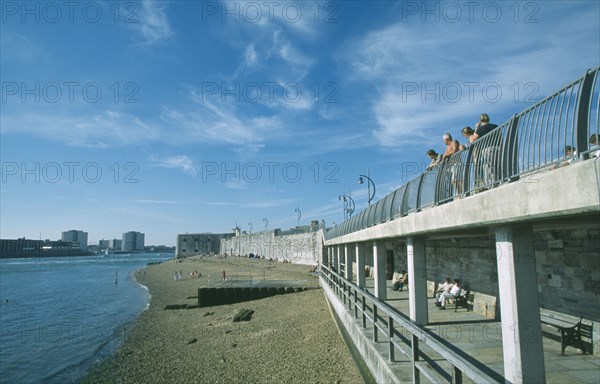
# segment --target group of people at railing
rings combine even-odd
[[[498,127],[498,125],[490,123],[490,117],[484,113],[480,115],[480,121],[475,126],[475,130],[468,126],[464,127],[460,133],[468,140],[468,144],[462,144],[456,139],[454,139],[450,133],[445,133],[443,136],[443,141],[446,146],[444,154],[438,154],[435,150],[431,149],[426,152],[427,156],[431,159],[431,163],[427,168],[427,172],[438,165],[443,161],[446,160],[459,151],[467,149],[469,145]]]
[[[473,151],[470,160],[474,172],[472,182],[475,190],[479,190],[497,185],[502,179],[502,170],[503,162],[501,155],[503,140],[502,133],[495,129],[499,126],[490,122],[489,114],[483,113],[480,117],[479,122],[475,124],[475,130],[468,125],[461,130],[461,135],[468,141],[462,144],[449,133],[444,133],[442,138],[446,147],[443,154],[439,154],[432,148],[425,153],[432,160],[426,170],[430,171],[446,162],[447,176],[450,183],[454,190],[454,195],[461,195],[465,190],[462,177],[465,169],[464,157],[454,156],[474,145]],[[552,167],[553,169],[571,164],[580,158],[575,147],[571,145],[565,145],[563,157]],[[590,149],[594,150],[590,153],[590,158],[600,157],[600,136],[597,132],[589,137]]]
[[[477,141],[490,133],[499,126],[490,122],[489,114],[483,113],[476,124],[474,129],[469,126],[464,127],[461,131],[461,135],[468,141],[463,145],[449,133],[444,133],[442,137],[444,143],[446,147],[443,154],[438,154],[435,150],[431,149],[426,152],[431,161],[426,170],[431,171],[443,162],[451,159],[456,154],[467,149]],[[476,174],[475,185],[482,186],[488,186],[493,184],[498,181],[499,171],[499,142],[498,138],[492,138],[481,145],[480,152],[475,152],[472,161],[476,163]],[[451,184],[455,189],[456,194],[462,194],[464,187],[461,180],[461,174],[464,169],[464,165],[460,160],[456,159],[450,165],[449,171]]]

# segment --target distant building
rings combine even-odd
[[[0,239],[0,258],[30,257],[37,256],[41,254],[43,242],[42,240],[35,240],[23,238],[17,239]]]
[[[142,233],[133,231],[129,231],[131,232],[123,233],[122,242],[122,251],[143,251],[144,249],[145,235]]]
[[[79,249],[83,251],[87,251],[88,237],[88,233],[83,231],[75,230],[71,230],[62,232],[61,240],[64,242],[71,242],[79,244]]]
[[[176,251],[176,257],[179,258],[189,256],[207,254],[219,254],[220,248],[221,240],[231,238],[235,235],[232,233],[217,234],[209,233],[197,233],[195,234],[180,234],[177,236]]]
[[[122,239],[111,239],[113,240],[109,240],[109,244],[108,248],[114,250],[121,250],[122,248]]]
[[[98,245],[99,249],[108,249],[110,246],[110,240],[106,240],[102,239],[103,240],[99,240]]]

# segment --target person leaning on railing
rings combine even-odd
[[[438,154],[435,150],[431,149],[426,152],[426,154],[431,160],[431,161],[430,165],[426,168],[426,171],[429,171],[439,164],[442,160],[442,154]]]
[[[490,123],[489,122],[490,118],[488,117],[490,116],[485,113],[484,113],[480,115],[480,120],[475,126],[474,136],[473,141],[474,141],[490,132],[494,129],[498,127],[498,125]]]
[[[499,175],[499,166],[497,157],[497,153],[499,149],[497,143],[493,143],[491,139],[481,143],[483,148],[481,148],[481,161],[483,165],[483,181],[484,185],[489,185],[494,183]],[[477,140],[488,134],[499,126],[498,125],[489,123],[490,118],[486,113],[480,114],[480,121],[476,124],[476,128],[473,135],[473,141]]]
[[[455,153],[459,152],[460,148],[460,144],[457,140],[452,138],[451,134],[447,133],[443,133],[443,140],[446,146],[446,149],[442,157],[442,160],[445,160],[449,158]]]

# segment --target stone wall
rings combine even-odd
[[[600,322],[600,228],[583,228],[572,230],[548,230],[535,233],[535,254],[538,277],[538,288],[541,307],[555,311]]]
[[[323,250],[323,231],[321,229],[302,233],[287,234],[278,230],[265,231],[254,233],[246,233],[227,239],[222,239],[219,252],[229,254],[244,256],[252,254],[269,259],[277,259],[281,261],[285,260],[294,263],[316,265],[319,260],[322,260]]]
[[[540,307],[598,322],[600,321],[600,228],[590,228],[551,230],[535,229],[533,238],[538,280],[538,287]],[[489,317],[493,312],[497,318],[499,314],[497,259],[494,236],[463,239],[426,240],[426,252],[428,281],[441,282],[447,277],[460,279],[464,287],[478,293],[476,300],[476,311]],[[392,255],[395,273],[407,268],[406,244],[403,239],[385,242],[386,254]],[[372,258],[367,258],[366,265],[372,265]]]

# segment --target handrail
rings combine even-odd
[[[321,270],[321,276],[348,308],[349,313],[354,313],[355,319],[362,319],[362,328],[373,327],[373,342],[381,342],[379,335],[384,335],[389,346],[388,353],[388,361],[393,362],[396,348],[408,357],[413,359],[412,366],[426,375],[432,371],[436,372],[436,377],[441,378],[450,383],[461,383],[463,373],[477,383],[505,383],[504,377],[466,354],[450,343],[426,328],[416,323],[385,302],[381,301],[363,288],[346,279],[323,264]],[[452,372],[447,372],[434,360],[439,358],[429,356],[424,349],[419,347],[421,342],[452,365]],[[411,334],[407,337],[400,330],[406,330]],[[387,322],[381,315],[387,315]],[[372,304],[370,308],[367,304],[367,300]],[[399,338],[403,343],[398,342]]]
[[[513,182],[524,176],[558,165],[573,158],[585,160],[599,150],[600,142],[591,147],[588,139],[594,134],[600,139],[600,65],[542,100],[520,112],[483,137],[479,138],[465,150],[458,152],[431,170],[416,177],[343,223],[325,232],[325,239],[329,240],[438,205],[450,202],[459,197],[465,197],[502,184]],[[565,146],[576,148],[576,155],[569,156],[564,153]]]

